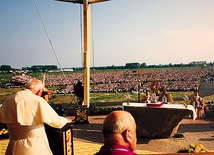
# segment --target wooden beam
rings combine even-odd
[[[74,3],[83,4],[83,0],[55,0],[58,1],[67,2]],[[100,2],[111,1],[109,0],[88,0],[88,4],[91,4]]]
[[[84,106],[85,104],[88,108],[90,103],[89,104],[90,95],[89,97],[90,79],[90,7],[89,3],[90,4],[101,2],[109,1],[111,0],[54,0],[56,1],[69,2],[74,3],[83,4],[83,11],[84,33],[84,52],[83,54],[84,58],[83,67],[84,77],[83,81],[84,87]]]
[[[90,6],[88,2],[88,0],[84,0],[83,7],[83,12],[84,18],[83,16],[84,24],[84,62],[83,66],[84,76],[84,106],[85,104],[88,108],[89,106],[89,100],[90,96],[89,96],[90,78]]]

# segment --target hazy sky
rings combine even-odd
[[[92,35],[91,66],[99,66],[124,65],[129,62],[136,62],[149,64],[169,64],[188,63],[192,61],[201,61],[214,62],[214,0],[112,0],[107,2],[98,3],[91,5],[92,23]],[[35,6],[33,0],[0,0],[0,65],[10,65],[14,68],[18,68],[35,65],[59,65],[44,30]],[[62,67],[81,67],[83,62],[81,42],[81,18],[82,14],[81,5],[77,4],[54,1],[55,0],[36,0],[39,9],[47,29],[58,59]]]

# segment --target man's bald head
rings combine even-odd
[[[131,114],[129,112],[123,111],[114,111],[110,113],[105,119],[103,125],[103,133],[109,134],[114,133],[122,133],[122,131],[129,127],[134,126],[135,126],[135,121]]]
[[[120,145],[124,145],[130,148],[133,152],[136,146],[136,125],[135,121],[133,117],[129,112],[123,111],[114,111],[110,113],[109,113],[107,117],[105,119],[103,124],[103,128],[102,130],[103,134],[104,144],[108,145],[111,144]]]

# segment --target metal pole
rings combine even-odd
[[[137,80],[138,84],[138,103],[140,103],[140,85],[141,87],[140,81],[141,83],[140,78],[140,64],[138,67],[138,82]]]

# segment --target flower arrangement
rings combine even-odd
[[[214,150],[209,150],[205,148],[203,144],[197,144],[199,145],[193,144],[191,144],[187,147],[185,147],[179,150],[177,153],[201,153],[214,152]]]
[[[7,129],[4,128],[0,130],[0,139],[9,138],[9,133],[8,129]]]

